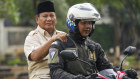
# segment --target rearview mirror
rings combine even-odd
[[[124,69],[122,68],[123,66],[122,67],[123,63],[127,56],[131,56],[130,55],[134,54],[135,50],[136,52],[136,47],[130,46],[128,46],[124,51],[123,53],[126,55],[123,59],[120,66],[120,71],[121,71]]]
[[[73,61],[77,59],[78,58],[76,54],[75,50],[64,50],[60,52],[60,56],[65,59],[69,60],[73,60]]]
[[[124,50],[124,54],[126,55],[130,55],[129,56],[133,54],[134,54],[135,50],[136,52],[136,48],[137,47],[129,46]]]

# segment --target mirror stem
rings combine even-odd
[[[122,67],[124,61],[128,55],[128,53],[123,59],[120,66],[120,70],[121,72],[123,68]]]

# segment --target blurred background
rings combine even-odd
[[[133,46],[137,47],[137,51],[135,52],[133,56],[130,56],[125,60],[123,68],[127,69],[132,68],[136,69],[137,72],[140,77],[140,21],[140,0],[51,0],[54,2],[56,11],[57,19],[57,23],[56,28],[63,31],[68,32],[68,29],[66,25],[66,15],[69,7],[72,5],[79,3],[88,2],[93,4],[98,10],[102,17],[101,21],[97,22],[95,31],[91,38],[92,39],[97,42],[101,44],[106,53],[109,60],[114,66],[119,66],[121,61],[124,56],[123,54],[123,50],[128,46]],[[30,31],[36,28],[35,16],[37,4],[41,2],[47,0],[0,0],[0,78],[3,79],[28,79],[27,63],[26,60],[24,53],[23,47],[25,38],[29,32]]]

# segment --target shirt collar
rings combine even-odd
[[[38,31],[42,34],[40,35],[47,36],[51,36],[47,31],[43,29],[38,25],[37,30],[38,28]],[[56,31],[57,30],[55,30],[52,36],[57,34]]]

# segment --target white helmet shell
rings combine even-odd
[[[101,19],[99,18],[101,18],[99,13],[94,6],[90,3],[80,3],[82,4],[77,4],[72,6],[72,7],[69,8],[67,15],[67,24],[69,28],[70,26],[70,29],[74,31],[75,21],[77,19],[89,21],[97,21]]]

